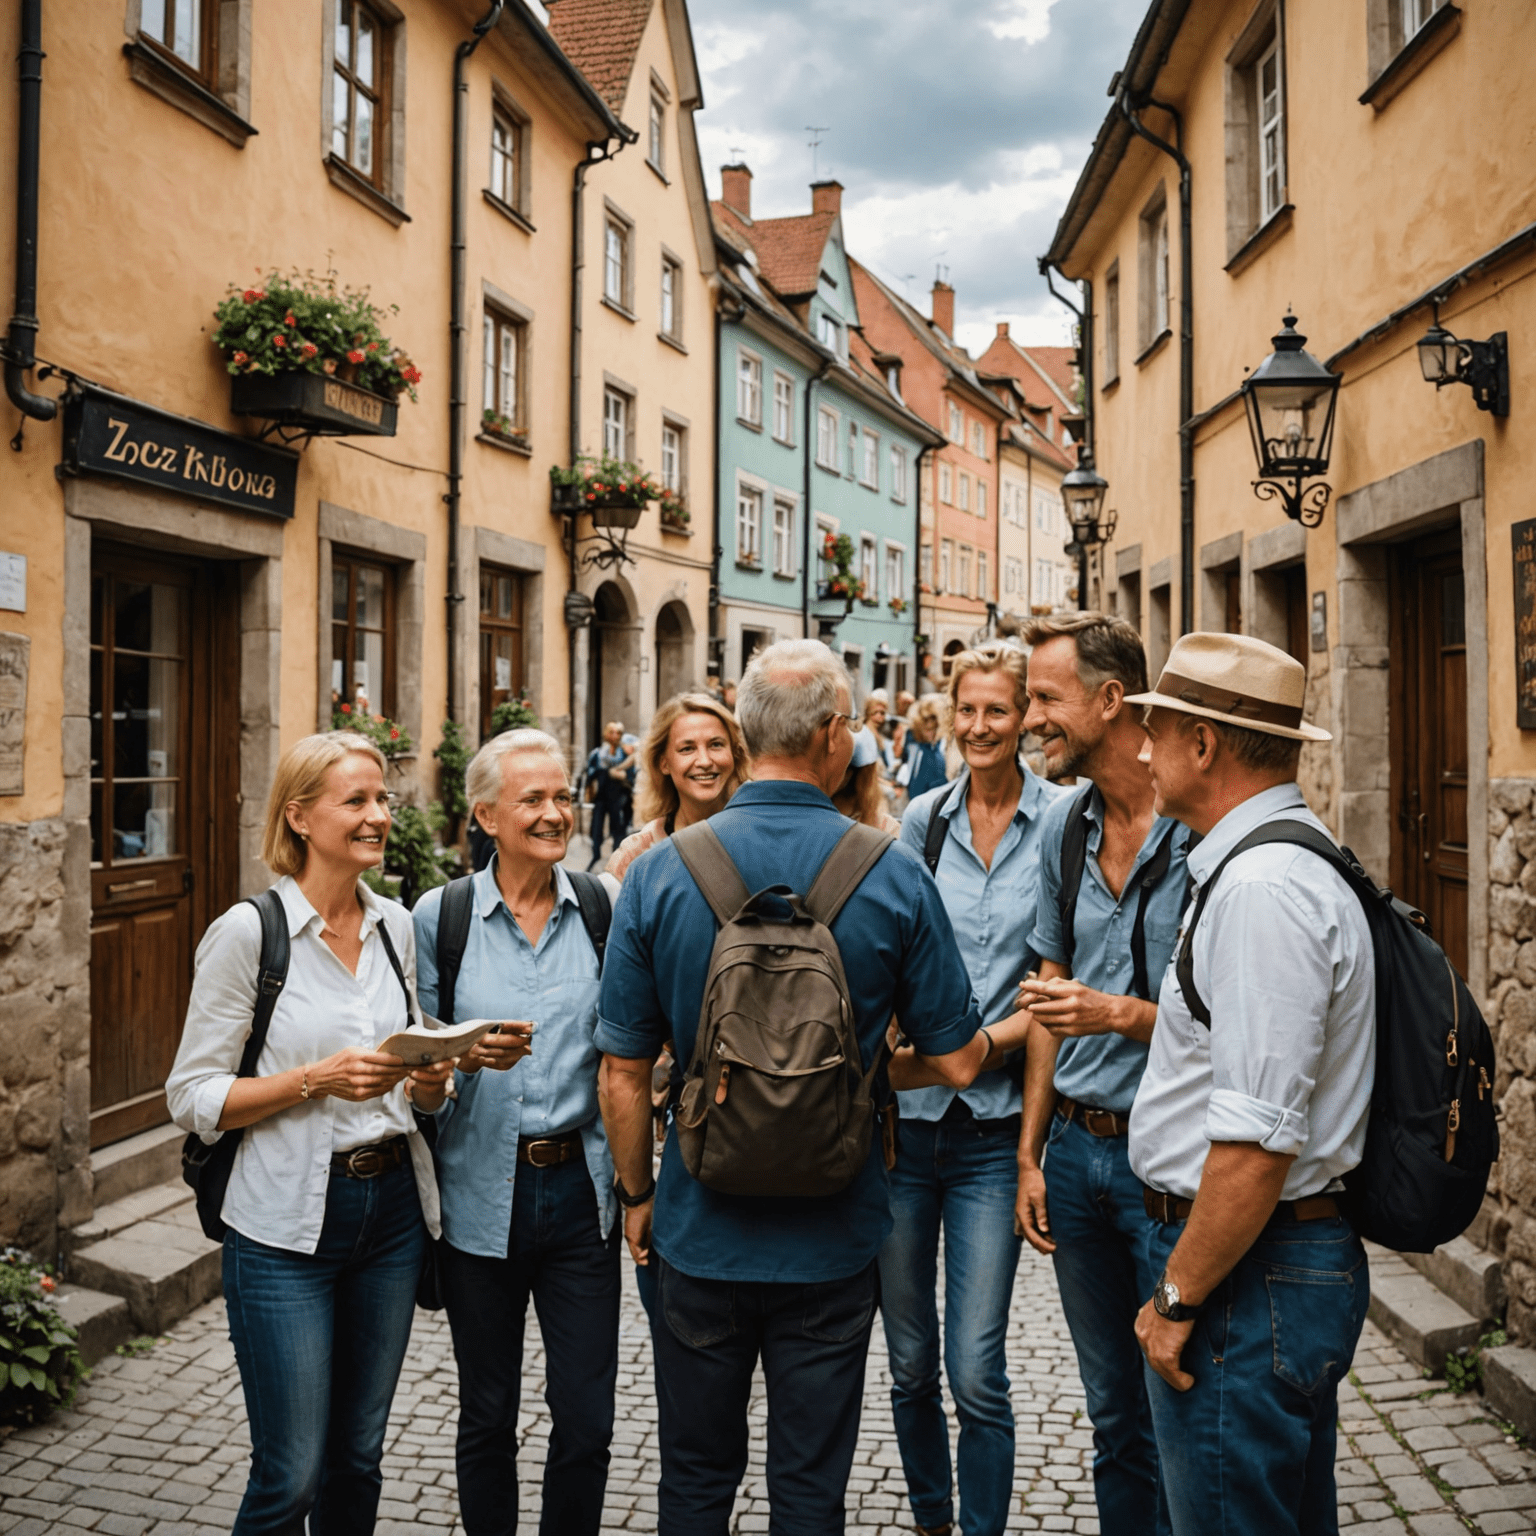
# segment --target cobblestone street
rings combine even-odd
[[[207,1536],[228,1530],[243,1487],[248,1450],[242,1401],[221,1301],[201,1307],[142,1357],[105,1359],[82,1391],[74,1411],[43,1427],[13,1433],[0,1447],[0,1534],[12,1536],[91,1530],[114,1536]],[[1355,1532],[1448,1536],[1468,1530],[1495,1536],[1536,1526],[1536,1457],[1512,1443],[1475,1396],[1459,1397],[1430,1382],[1369,1323],[1341,1404],[1340,1519]],[[1008,1350],[1018,1428],[1015,1507],[1009,1529],[1097,1533],[1091,1476],[1091,1433],[1049,1265],[1026,1250],[1016,1286]],[[457,1532],[452,1441],[457,1376],[442,1315],[420,1314],[391,1419],[379,1536],[429,1529]],[[605,1531],[654,1530],[658,1465],[646,1322],[627,1265],[618,1413]],[[861,1437],[849,1494],[849,1527],[892,1533],[912,1529],[891,1422],[883,1340],[877,1325],[869,1366]],[[548,1421],[542,1400],[544,1357],[531,1316],[522,1434],[522,1528],[535,1530]],[[754,1396],[752,1463],[737,1503],[732,1531],[768,1530],[762,1463],[766,1411],[760,1391]]]

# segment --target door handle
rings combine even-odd
[[[1427,828],[1428,818],[1427,813],[1422,813],[1417,817],[1418,834],[1421,846],[1423,862],[1429,863],[1431,859],[1431,852],[1427,835]]]
[[[133,881],[108,884],[106,888],[109,896],[117,896],[133,891],[155,888],[158,883],[155,878],[150,877]]]

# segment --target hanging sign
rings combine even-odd
[[[1520,730],[1536,730],[1536,519],[1515,522],[1512,527],[1513,555],[1515,654],[1517,725]]]
[[[247,439],[89,385],[73,393],[65,405],[64,469],[67,473],[109,475],[239,510],[282,518],[293,517],[298,457],[290,451]]]

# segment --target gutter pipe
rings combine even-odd
[[[1180,473],[1181,635],[1194,631],[1194,560],[1195,514],[1192,297],[1193,282],[1191,164],[1182,150],[1183,125],[1180,113],[1171,105],[1149,98],[1142,106],[1154,106],[1173,118],[1175,139],[1172,144],[1152,132],[1138,119],[1125,91],[1116,97],[1116,104],[1134,133],[1176,162],[1180,173],[1180,250],[1181,254],[1179,435],[1180,445]]]
[[[456,721],[459,672],[457,618],[464,596],[460,588],[460,535],[466,382],[464,378],[465,322],[466,209],[465,182],[468,101],[467,61],[501,17],[506,0],[494,0],[488,12],[475,26],[471,37],[460,42],[455,50],[454,75],[451,210],[451,278],[449,448],[448,490],[444,498],[448,512],[448,531],[446,613],[446,718]]]
[[[56,417],[58,401],[35,393],[27,387],[25,376],[35,365],[38,230],[40,119],[43,51],[41,45],[41,0],[21,0],[21,44],[18,56],[19,109],[18,122],[15,310],[9,324],[4,360],[4,383],[9,400],[26,416],[44,422]]]
[[[827,359],[816,373],[807,379],[805,390],[803,441],[804,450],[802,528],[802,636],[810,639],[811,570],[812,483],[813,453],[811,432],[813,391],[815,386],[825,378],[833,366],[833,359]]]
[[[922,568],[921,555],[923,546],[922,495],[924,461],[934,450],[932,443],[921,445],[916,456],[913,487],[915,510],[913,553],[911,576],[913,596],[913,694],[918,695],[923,674],[920,665],[919,636],[923,635],[922,622]],[[935,531],[937,539],[936,507],[935,509]]]

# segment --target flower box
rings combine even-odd
[[[591,512],[594,528],[606,528],[633,529],[639,523],[644,507],[627,500],[599,498],[596,502],[587,502],[584,509]]]
[[[238,373],[231,378],[231,414],[261,418],[306,429],[322,436],[369,435],[394,436],[397,428],[398,403],[334,376],[301,372],[275,373]]]

